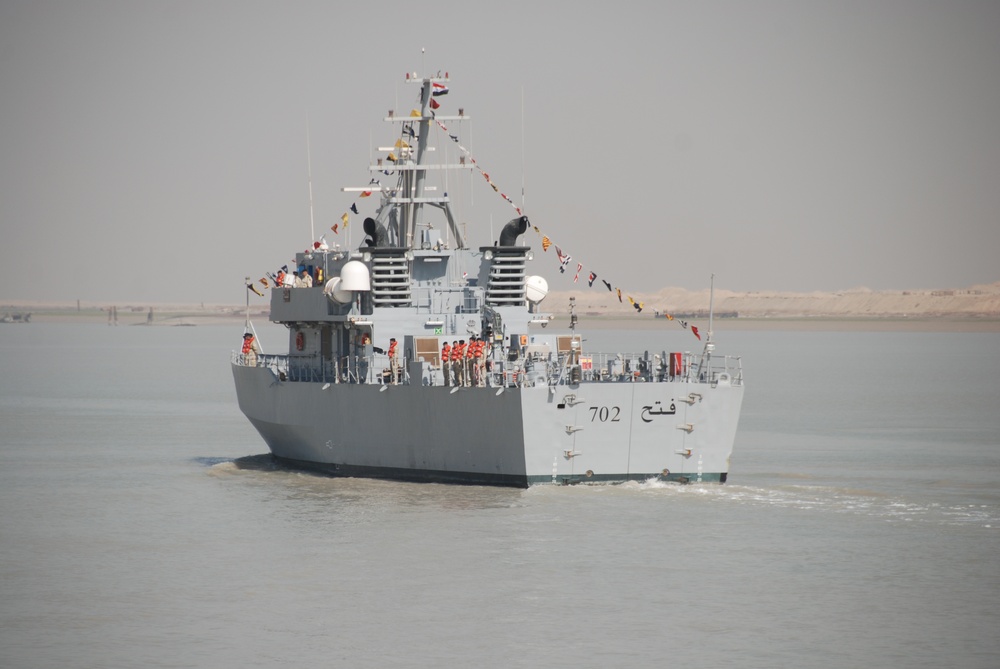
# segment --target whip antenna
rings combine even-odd
[[[310,241],[310,246],[315,239],[314,218],[314,206],[312,185],[311,172],[311,147],[309,122],[307,113],[307,170],[309,199],[310,221],[310,230],[311,234]]]

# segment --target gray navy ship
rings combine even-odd
[[[309,288],[282,278],[270,289],[270,320],[288,328],[288,350],[279,355],[260,352],[248,330],[244,350],[231,356],[239,405],[280,463],[336,476],[523,487],[538,484],[615,483],[627,481],[726,482],[744,390],[740,358],[716,354],[710,324],[702,352],[606,353],[586,350],[572,306],[568,330],[560,333],[547,330],[553,316],[540,308],[549,288],[545,278],[532,272],[535,251],[524,241],[531,226],[526,215],[509,220],[491,246],[470,247],[454,217],[448,192],[430,182],[448,171],[472,169],[470,161],[441,162],[429,140],[445,122],[469,120],[462,109],[457,117],[437,114],[434,93],[448,85],[448,76],[406,75],[407,82],[419,87],[418,108],[407,117],[390,112],[384,120],[395,125],[392,162],[379,161],[368,168],[377,177],[391,174],[395,184],[383,187],[374,177],[369,188],[378,201],[376,214],[364,221],[365,240],[355,248],[328,247],[325,241],[295,255],[295,265],[313,281]]]

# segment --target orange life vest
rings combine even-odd
[[[442,348],[441,353],[441,361],[450,361],[450,354],[451,348],[449,344],[445,343]]]
[[[394,358],[396,353],[397,342],[394,341],[390,343],[388,351],[388,355],[390,358]]]
[[[244,339],[242,350],[242,354],[249,354],[253,349],[253,345],[254,339],[252,336]]]
[[[461,360],[464,356],[464,351],[465,345],[461,344],[457,344],[452,349],[452,361],[456,361]]]

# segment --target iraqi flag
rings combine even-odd
[[[432,96],[439,96],[448,94],[449,90],[447,86],[441,83],[433,82],[432,85]]]

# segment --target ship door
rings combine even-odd
[[[350,343],[350,363],[353,380],[360,383],[368,383],[370,364],[374,353],[373,346],[372,326],[362,326],[348,331],[352,336]]]
[[[329,371],[332,365],[333,355],[332,326],[328,325],[323,325],[320,330],[320,344],[322,363],[325,370]]]

